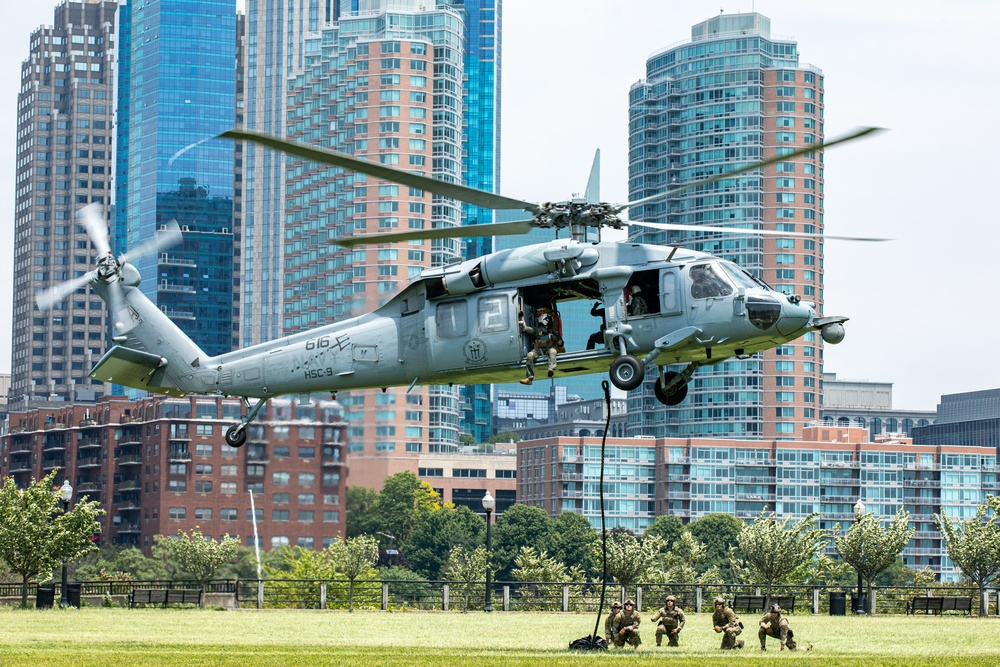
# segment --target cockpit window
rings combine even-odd
[[[733,293],[733,287],[719,272],[712,264],[694,265],[690,270],[690,274],[692,281],[691,293],[693,298],[698,299],[727,296]]]
[[[738,267],[728,262],[720,262],[721,267],[737,286],[747,289],[756,288],[760,288],[763,286],[749,274]]]

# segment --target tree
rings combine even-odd
[[[673,516],[661,515],[655,519],[651,525],[645,529],[643,533],[644,537],[656,536],[662,539],[665,545],[673,545],[680,537],[685,528],[680,518]]]
[[[90,539],[101,531],[97,518],[105,513],[96,501],[81,500],[68,512],[62,511],[60,492],[52,490],[58,470],[54,471],[38,482],[33,481],[25,490],[18,489],[12,477],[5,478],[0,489],[0,558],[12,572],[20,575],[22,585],[21,606],[27,606],[28,581],[33,577],[48,578],[56,567],[80,557],[97,548]]]
[[[461,546],[467,550],[473,550],[484,542],[485,528],[485,521],[466,507],[460,506],[452,508],[443,508],[424,517],[417,525],[402,547],[412,569],[427,579],[437,580],[453,546]]]
[[[379,493],[368,487],[352,486],[347,489],[345,504],[346,533],[347,537],[355,537],[362,534],[375,532],[379,529],[373,526],[373,520],[374,516],[373,509]]]
[[[235,559],[239,551],[239,540],[226,534],[220,541],[204,536],[197,527],[186,534],[179,530],[176,539],[158,535],[154,539],[154,551],[169,552],[169,559],[174,560],[185,575],[196,581],[204,588],[209,581],[214,578],[221,567],[227,562]],[[201,603],[204,605],[204,596]]]
[[[716,567],[724,580],[729,581],[733,580],[729,555],[731,547],[737,547],[736,556],[743,557],[738,547],[738,535],[744,524],[742,520],[729,514],[713,513],[691,522],[686,527],[697,540],[705,546],[705,557],[698,567],[700,573]]]
[[[777,521],[774,514],[763,509],[752,524],[744,524],[737,537],[737,546],[744,553],[742,558],[738,555],[736,546],[731,548],[731,569],[740,580],[766,584],[765,607],[769,605],[773,585],[780,582],[813,560],[826,538],[825,532],[815,527],[817,514],[813,512],[798,522],[790,517],[781,522]]]
[[[553,522],[541,507],[514,504],[497,517],[493,530],[491,562],[493,566],[497,581],[509,580],[514,566],[514,562],[523,546],[535,546],[547,543]]]
[[[443,569],[443,575],[446,580],[460,582],[463,593],[464,601],[463,613],[468,613],[471,595],[482,593],[485,598],[485,582],[487,559],[486,546],[479,546],[470,551],[460,545],[456,545],[450,550],[448,560]]]
[[[403,471],[386,478],[382,491],[377,496],[372,507],[372,522],[369,526],[370,531],[381,531],[393,535],[399,544],[404,542],[421,519],[428,514],[441,509],[440,496],[428,483],[421,481],[412,471]]]
[[[627,589],[644,579],[655,565],[664,546],[662,539],[657,536],[644,538],[641,543],[629,531],[612,531],[607,534],[607,574],[622,587]],[[601,559],[601,544],[599,540],[592,545],[595,559]]]
[[[884,527],[871,511],[867,513],[853,523],[846,534],[842,534],[839,524],[834,527],[834,546],[843,561],[854,567],[866,584],[870,601],[874,579],[877,575],[891,566],[911,539],[914,532],[909,526],[909,513],[900,507],[888,528]]]
[[[988,516],[989,503],[983,503],[977,508],[976,517],[954,523],[947,516],[943,508],[940,515],[935,515],[950,558],[962,571],[966,578],[976,584],[979,589],[981,602],[984,597],[985,589],[995,580],[1000,572],[1000,527],[997,523],[997,516],[994,512]],[[980,603],[980,616],[987,616],[987,608]]]
[[[550,530],[535,543],[538,548],[550,554],[553,558],[569,567],[576,567],[581,571],[583,579],[592,574],[599,574],[597,564],[594,559],[592,545],[599,538],[588,518],[575,512],[566,511],[560,514],[550,525]]]
[[[168,576],[160,560],[146,557],[138,548],[130,546],[126,547],[120,545],[106,544],[88,554],[79,561],[76,568],[71,571],[71,575],[78,580],[100,579],[110,575],[127,575],[133,579],[163,579]]]
[[[355,585],[357,580],[374,578],[377,574],[374,566],[378,559],[378,542],[373,536],[363,535],[345,540],[336,539],[326,550],[329,554],[329,559],[333,564],[338,575],[344,576],[349,581],[348,602],[348,611],[353,613]]]
[[[515,567],[512,572],[512,578],[528,585],[521,587],[520,601],[526,609],[546,609],[560,593],[564,583],[583,581],[583,572],[579,566],[568,567],[555,557],[550,556],[543,550],[539,550],[533,547],[523,547],[515,560]]]

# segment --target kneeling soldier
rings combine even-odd
[[[661,646],[662,637],[665,633],[668,638],[668,646],[679,646],[678,640],[678,636],[686,621],[684,613],[680,608],[676,607],[676,598],[672,595],[666,596],[665,606],[657,611],[651,619],[654,623],[659,621],[656,628],[656,645]]]
[[[721,646],[722,650],[742,649],[744,645],[744,641],[735,639],[743,631],[743,625],[731,608],[725,607],[725,600],[721,597],[717,597],[714,602],[715,608],[713,614],[713,625],[715,633],[724,633]]]
[[[634,610],[634,602],[628,599],[624,604],[624,609],[617,615],[613,626],[615,631],[614,636],[614,642],[616,647],[622,647],[627,643],[634,648],[638,647],[641,643],[641,641],[638,629],[641,621],[639,613]]]
[[[762,651],[766,651],[766,638],[769,636],[780,640],[780,650],[786,649],[807,651],[812,649],[811,643],[803,648],[798,648],[792,631],[789,626],[787,618],[781,614],[781,607],[777,604],[772,604],[770,613],[761,618],[758,635]]]

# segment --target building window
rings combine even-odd
[[[226,521],[236,521],[238,516],[238,512],[236,508],[222,508],[220,511],[221,520]]]
[[[195,519],[199,521],[207,521],[211,520],[212,516],[212,508],[195,508]]]
[[[418,477],[443,477],[444,475],[443,468],[418,468]]]
[[[227,482],[220,482],[220,493],[228,495],[233,495],[237,493],[237,483],[234,481]]]
[[[271,539],[272,549],[276,549],[285,546],[289,546],[290,542],[288,536],[273,536]]]
[[[277,522],[287,522],[289,519],[289,510],[272,509],[272,521]]]
[[[272,481],[273,485],[278,486],[287,486],[290,482],[290,473],[286,472],[274,472],[272,476]]]
[[[172,520],[186,520],[186,507],[169,507],[169,518]]]
[[[200,494],[208,494],[212,493],[213,487],[213,481],[208,481],[203,480],[195,482],[195,491]]]
[[[186,480],[169,480],[168,487],[169,492],[181,493],[186,492]]]
[[[314,519],[315,512],[311,510],[298,510],[298,521],[304,523],[313,523]]]
[[[323,512],[323,522],[330,523],[335,523],[339,522],[339,510],[328,510]]]

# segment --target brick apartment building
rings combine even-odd
[[[346,432],[341,406],[334,401],[273,399],[250,429],[246,446],[235,450],[224,443],[224,431],[242,413],[239,400],[212,397],[150,398],[132,401],[119,397],[103,397],[93,404],[52,404],[10,414],[10,430],[0,438],[0,473],[22,487],[58,468],[57,485],[67,478],[74,488],[73,503],[85,496],[99,501],[107,513],[102,519],[101,542],[141,547],[148,554],[155,535],[169,535],[199,527],[202,533],[217,539],[225,534],[239,537],[242,544],[254,544],[250,491],[254,500],[260,545],[266,549],[287,545],[322,548],[344,533],[346,477],[342,436]]]

